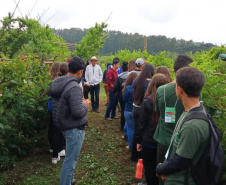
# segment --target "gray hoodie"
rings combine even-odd
[[[88,125],[88,122],[86,118],[87,110],[88,112],[88,107],[82,102],[83,96],[83,94],[80,85],[79,87],[80,79],[76,78],[72,76],[63,76],[56,79],[56,80],[52,82],[50,88],[49,93],[52,98],[52,108],[53,122],[56,127],[62,130],[72,129],[75,128],[80,128],[78,129],[84,128],[85,125]]]

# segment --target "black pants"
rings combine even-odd
[[[157,152],[157,148],[149,148],[142,146],[143,150],[143,158],[145,173],[146,181],[147,185],[158,185],[159,181],[158,183],[158,178],[157,178],[155,170],[156,168],[157,163],[156,162]]]
[[[90,90],[89,86],[85,85],[83,87],[84,98],[87,99],[90,97],[88,96],[90,91]]]
[[[99,108],[99,96],[100,88],[100,84],[95,85],[91,86],[90,85],[90,89],[91,99],[92,109],[95,110]]]
[[[133,142],[132,140],[131,153],[132,151],[131,155],[131,159],[134,161],[137,161],[138,157],[137,146],[137,142],[136,137],[137,129],[139,118],[140,113],[141,111],[141,107],[137,107],[133,106],[133,115],[134,127]],[[139,157],[143,156],[141,155],[143,154],[139,154]]]
[[[167,145],[163,145],[159,143],[158,142],[157,149],[157,164],[162,163],[163,163],[165,159],[165,155],[167,151],[169,146]],[[164,180],[163,182],[160,178],[159,180],[159,185],[164,185]]]
[[[121,109],[121,130],[124,130],[125,121],[124,112],[125,108],[125,104],[122,97],[120,97],[119,100],[120,105]]]
[[[49,122],[48,133],[48,137],[50,145],[50,148],[53,149],[53,153],[52,157],[55,158],[59,157],[58,156],[58,154],[62,149],[63,151],[63,149],[65,145],[65,140],[60,130],[55,127],[53,123],[52,113],[53,112],[49,111]]]

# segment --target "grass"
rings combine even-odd
[[[136,163],[131,161],[129,157],[129,152],[126,148],[128,143],[120,138],[123,133],[120,131],[120,120],[115,120],[111,122],[103,119],[106,108],[106,106],[104,106],[106,97],[104,93],[103,85],[101,85],[100,99],[100,114],[89,112],[87,116],[89,123],[89,127],[86,128],[86,133],[84,142],[75,171],[75,178],[77,181],[77,185],[98,185],[96,184],[105,185],[131,185],[139,183],[135,178],[135,171]],[[7,171],[0,175],[0,185],[11,185],[15,184],[20,185],[55,185],[59,184],[60,175],[63,158],[55,165],[51,164],[51,155],[48,151],[48,144],[47,144],[41,148],[37,148],[32,155],[17,162],[12,170]]]

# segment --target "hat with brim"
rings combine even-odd
[[[95,56],[93,56],[93,58],[92,56],[90,60],[92,61],[96,60],[94,61],[98,61],[97,57]]]

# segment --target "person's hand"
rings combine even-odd
[[[142,145],[141,144],[137,144],[137,150],[138,152],[142,151]]]
[[[164,175],[160,175],[161,180],[164,181],[166,180],[166,176]]]
[[[162,180],[163,181],[167,180],[166,179],[166,176],[162,174],[163,175],[160,175],[156,173],[156,176]],[[161,163],[157,164],[159,165],[163,164]]]
[[[111,85],[112,89],[114,86],[112,83]]]
[[[102,82],[97,83],[100,84]]]
[[[86,82],[85,85],[88,85],[86,86],[90,87],[90,83],[88,82]]]
[[[89,99],[88,99],[83,99],[82,102],[83,100],[83,104],[85,104],[89,109],[90,101]]]

